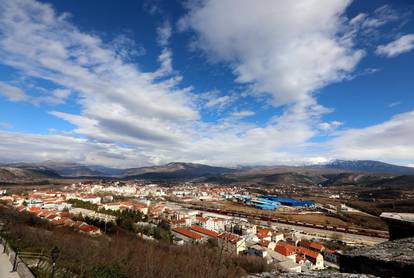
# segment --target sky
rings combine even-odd
[[[414,167],[414,2],[407,0],[384,1],[318,0],[285,1],[281,0],[228,0],[146,1],[74,0],[70,1],[0,0],[0,162],[39,162],[49,160],[66,161],[120,168],[162,164],[177,161],[227,166],[250,165],[297,165],[323,163],[336,159],[371,159]]]

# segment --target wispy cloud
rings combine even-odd
[[[401,54],[411,51],[414,47],[414,34],[407,34],[409,35],[404,35],[393,41],[387,44],[378,46],[376,50],[376,54],[383,56],[390,57],[395,57]]]
[[[9,101],[16,102],[30,102],[35,105],[45,104],[54,105],[63,104],[71,93],[70,90],[64,89],[59,89],[51,90],[47,95],[33,96],[29,94],[20,88],[10,84],[0,81],[0,94],[6,97]]]
[[[401,104],[401,101],[395,101],[397,102],[393,102],[388,105],[389,109],[390,108],[397,106]]]
[[[255,115],[255,112],[253,111],[248,110],[245,110],[241,111],[236,111],[231,113],[231,116],[240,118],[247,117]]]
[[[8,84],[4,82],[0,81],[0,95],[2,95],[12,102],[25,101],[29,100],[30,98],[24,91],[19,88]]]
[[[0,122],[0,128],[3,129],[9,129],[13,127],[10,123],[6,122]]]

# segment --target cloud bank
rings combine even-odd
[[[248,92],[254,97],[266,95],[270,105],[282,107],[282,113],[273,115],[263,124],[244,121],[257,113],[237,106],[230,114],[212,122],[203,118],[201,110],[216,111],[234,102],[237,97],[233,94],[205,97],[194,89],[182,87],[180,82],[184,77],[173,68],[173,54],[169,45],[173,32],[171,23],[166,21],[157,29],[158,41],[161,51],[158,60],[159,68],[153,72],[144,72],[128,58],[127,40],[119,38],[117,43],[103,41],[100,37],[80,31],[69,19],[68,14],[57,14],[52,6],[31,0],[0,1],[0,62],[18,71],[26,79],[44,80],[57,87],[41,97],[31,95],[21,86],[4,81],[0,81],[0,94],[10,101],[28,101],[36,105],[46,104],[55,105],[64,103],[70,95],[75,98],[80,110],[79,114],[72,114],[56,108],[46,112],[75,125],[70,133],[37,135],[20,132],[0,131],[0,161],[38,161],[55,159],[110,166],[125,167],[164,163],[174,161],[188,161],[224,165],[247,164],[290,164],[319,162],[338,156],[375,158],[375,150],[390,147],[384,141],[372,139],[377,133],[386,138],[407,134],[412,113],[397,116],[382,124],[364,129],[344,130],[331,134],[335,138],[324,144],[311,141],[317,136],[333,132],[343,124],[339,121],[324,122],[321,117],[332,110],[317,103],[316,92],[327,85],[348,78],[364,55],[364,51],[355,47],[354,38],[349,32],[349,20],[343,15],[350,1],[273,1],[244,1],[214,0],[191,2],[179,24],[181,30],[194,33],[197,48],[205,53],[210,61],[224,63],[233,70],[236,82],[249,86]],[[377,158],[406,159],[412,140],[401,140],[395,137],[393,152],[379,151]],[[344,146],[353,145],[348,154]]]

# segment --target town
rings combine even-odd
[[[268,213],[296,214],[300,216],[313,215],[324,216],[337,208],[308,200],[300,200],[267,194],[249,192],[246,188],[235,186],[222,186],[214,184],[195,184],[188,182],[168,186],[142,181],[130,181],[126,182],[114,181],[90,181],[70,184],[61,187],[57,190],[52,188],[24,190],[14,193],[3,189],[0,201],[4,206],[11,207],[20,214],[27,214],[56,228],[68,228],[90,237],[110,235],[116,225],[136,234],[137,240],[155,241],[164,240],[176,246],[205,244],[215,246],[222,252],[230,256],[252,256],[261,258],[274,268],[291,272],[304,272],[328,270],[334,271],[339,269],[338,260],[339,254],[350,246],[369,246],[385,241],[388,235],[386,231],[371,231],[360,228],[338,227],[330,223],[322,225],[298,221],[291,217],[283,218],[273,217]],[[342,209],[353,210],[342,204]]]

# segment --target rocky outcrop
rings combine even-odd
[[[386,221],[389,229],[390,240],[410,237],[414,237],[414,213],[400,213],[384,212],[379,216]]]
[[[406,238],[397,240],[385,242],[371,247],[363,248],[359,248],[345,252],[340,258],[340,268],[341,272],[354,273],[361,273],[372,274],[379,277],[412,277],[414,270],[414,238]]]
[[[252,277],[273,278],[374,278],[376,277],[372,275],[360,274],[341,273],[335,272],[321,272],[299,273],[286,273],[276,272],[272,272],[270,273],[262,273],[249,276],[247,277],[254,278]]]

